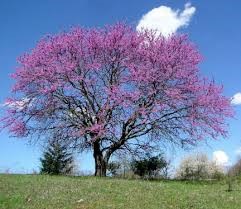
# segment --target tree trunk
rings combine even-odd
[[[95,160],[95,176],[105,177],[106,176],[106,172],[107,168],[108,160],[107,160],[103,157],[103,153],[100,150],[100,148],[99,143],[94,143],[93,148],[94,148],[93,152],[94,151],[93,155]]]
[[[95,161],[95,176],[105,177],[106,176],[107,164],[103,158],[103,156],[99,155],[101,156],[96,156]]]
[[[95,161],[95,176],[99,176],[103,177],[104,176],[105,178],[106,174],[107,168],[109,160],[111,156],[118,148],[119,147],[113,146],[106,151],[104,155],[100,148],[100,145],[98,141],[96,141],[93,145],[93,154]]]

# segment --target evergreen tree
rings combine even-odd
[[[53,140],[51,141],[50,141],[48,146],[45,152],[44,153],[42,158],[40,158],[41,164],[42,164],[41,168],[40,173],[44,174],[59,175],[71,174],[73,169],[73,157],[71,153],[68,150],[66,146],[62,144],[57,140]]]

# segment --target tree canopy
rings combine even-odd
[[[181,35],[173,35],[166,38],[151,31],[138,32],[133,28],[125,24],[120,23],[106,27],[89,29],[80,27],[74,28],[71,31],[45,37],[37,45],[33,50],[25,54],[18,59],[19,65],[12,77],[16,81],[13,87],[14,95],[7,100],[7,116],[3,119],[4,127],[8,127],[11,134],[18,137],[24,137],[34,134],[40,136],[54,132],[60,134],[64,140],[80,150],[92,149],[96,165],[96,175],[106,175],[106,165],[111,155],[117,150],[121,149],[136,152],[155,148],[163,141],[181,144],[193,144],[207,137],[214,138],[227,135],[225,118],[232,116],[232,112],[229,99],[222,94],[222,87],[200,75],[198,65],[202,58],[195,45],[188,40],[187,36]]]

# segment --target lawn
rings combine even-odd
[[[21,209],[46,209],[44,208],[53,209],[73,208],[86,209],[160,209],[179,208],[187,209],[191,208],[196,209],[225,209],[223,208],[237,209],[241,209],[241,184],[236,183],[233,192],[227,192],[227,184],[224,182],[192,182],[164,181],[130,180],[106,178],[84,177],[45,176],[37,175],[6,175],[2,174],[0,177],[0,209],[16,208]]]

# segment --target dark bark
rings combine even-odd
[[[106,173],[108,165],[109,160],[112,154],[121,147],[122,144],[124,144],[124,140],[119,141],[121,142],[115,143],[107,149],[102,149],[101,151],[100,145],[98,140],[95,141],[93,145],[93,154],[95,161],[95,176],[106,176]]]
[[[106,163],[102,155],[95,155],[95,176],[105,177],[106,175],[107,165],[107,161]]]
[[[95,161],[95,176],[105,177],[106,175],[107,166],[108,162],[108,159],[104,158],[103,154],[100,149],[99,143],[95,142],[97,143],[94,143],[93,148],[93,154]]]

